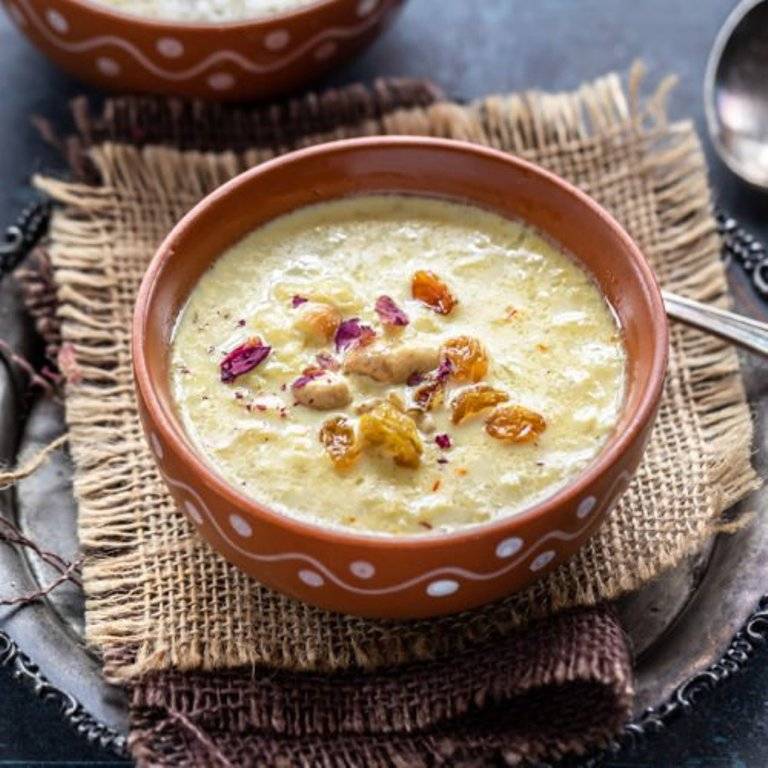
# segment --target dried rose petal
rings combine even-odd
[[[434,375],[435,381],[445,383],[453,372],[454,366],[452,362],[446,356],[440,363]]]
[[[376,336],[375,331],[370,326],[363,325],[361,328],[361,332],[359,337],[356,341],[355,346],[366,346],[372,343]]]
[[[310,367],[303,370],[301,377],[300,375],[291,385],[291,389],[294,390],[300,389],[306,386],[312,380],[322,377],[326,372],[323,368]]]
[[[420,384],[413,395],[416,406],[423,411],[430,411],[442,402],[445,386],[453,370],[453,365],[449,359],[443,358],[436,370],[423,378],[424,383]]]
[[[416,386],[424,381],[424,374],[417,371],[411,373],[405,383],[409,386]]]
[[[452,441],[449,435],[445,433],[442,433],[435,436],[435,442],[441,450],[446,450],[452,447]]]
[[[364,346],[370,343],[375,336],[374,330],[369,326],[361,324],[359,318],[351,318],[340,323],[335,335],[335,345],[337,352],[352,346]]]
[[[409,324],[409,319],[405,312],[396,304],[392,298],[386,295],[383,295],[377,298],[375,305],[375,309],[382,323],[393,326],[405,326]]]
[[[260,338],[256,337],[240,345],[228,353],[220,363],[220,373],[221,381],[225,383],[231,382],[241,375],[249,372],[263,362],[269,355],[272,348],[263,344]]]
[[[302,296],[298,295],[293,295],[291,303],[293,308],[296,308],[301,305],[308,302],[308,299]]]
[[[332,354],[325,352],[321,352],[316,355],[317,364],[321,368],[330,371],[338,371],[341,367],[341,363]]]

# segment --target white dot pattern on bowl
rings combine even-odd
[[[361,579],[368,579],[375,575],[375,568],[371,563],[364,561],[355,561],[350,564],[350,570],[353,575]]]
[[[432,597],[443,597],[448,596],[457,592],[459,588],[459,584],[457,581],[450,579],[443,579],[431,582],[426,589],[427,594]]]
[[[594,496],[588,496],[580,502],[575,513],[580,520],[588,516],[594,508],[597,500]]]
[[[312,570],[304,569],[299,571],[298,576],[303,583],[311,587],[316,588],[323,586],[324,582],[322,575]]]
[[[150,443],[153,451],[155,455],[158,459],[162,459],[164,455],[164,450],[162,445],[159,439],[156,434],[152,433],[150,435]]]
[[[247,538],[251,536],[253,531],[249,523],[239,515],[235,514],[231,514],[229,517],[229,522],[232,529],[240,536],[244,538]]]
[[[523,545],[523,540],[518,537],[511,537],[501,541],[496,548],[496,556],[501,559],[505,559],[510,557],[520,551]]]
[[[338,46],[334,41],[325,41],[315,50],[314,55],[315,59],[319,61],[323,61],[328,59],[336,53]]]
[[[52,29],[61,34],[66,34],[69,30],[69,23],[65,17],[58,11],[54,9],[49,9],[46,14],[46,18]]]
[[[555,558],[556,554],[553,550],[546,550],[538,555],[530,564],[530,571],[536,571],[540,570],[550,563]]]
[[[171,37],[162,37],[157,40],[156,45],[157,51],[163,56],[170,59],[178,58],[184,54],[184,46],[178,39]]]
[[[267,50],[275,52],[285,49],[288,45],[290,41],[290,35],[288,31],[284,29],[278,29],[267,34],[264,40],[264,45]]]
[[[26,19],[23,14],[19,7],[11,3],[7,5],[8,12],[12,19],[18,27],[22,28],[26,26]]]
[[[184,506],[185,510],[188,515],[196,524],[200,525],[203,521],[202,515],[198,509],[193,503],[189,501],[185,501]]]
[[[357,7],[357,13],[358,17],[362,18],[372,13],[376,9],[379,4],[379,0],[360,0]]]
[[[119,75],[121,71],[120,63],[109,57],[104,56],[97,58],[96,63],[97,68],[103,75],[111,77]]]
[[[207,80],[210,87],[214,90],[219,91],[223,91],[231,89],[235,84],[235,77],[231,74],[227,72],[217,72],[210,75]]]

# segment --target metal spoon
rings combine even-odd
[[[720,337],[730,342],[760,355],[768,357],[768,323],[763,322],[667,292],[662,291],[666,312],[669,317]]]
[[[730,14],[718,34],[708,60],[704,85],[704,100],[707,125],[714,146],[720,157],[733,172],[748,182],[760,188],[768,190],[768,0],[742,0]]]

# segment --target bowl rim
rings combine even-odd
[[[615,218],[593,199],[566,180],[535,164],[504,152],[469,142],[427,137],[395,136],[374,136],[333,141],[287,153],[255,166],[236,176],[199,201],[173,228],[157,249],[148,266],[136,297],[131,334],[132,358],[135,382],[149,416],[152,430],[158,430],[197,483],[224,499],[237,512],[279,527],[290,529],[292,533],[331,544],[392,549],[429,550],[442,545],[460,545],[494,534],[504,537],[512,530],[556,513],[557,509],[575,503],[590,486],[625,454],[654,415],[662,393],[667,369],[669,341],[668,323],[657,278],[641,250]],[[175,240],[193,227],[201,212],[277,166],[303,162],[305,158],[332,153],[361,152],[382,147],[443,150],[471,154],[515,166],[523,172],[535,174],[579,199],[623,242],[641,277],[640,286],[652,309],[654,346],[649,376],[644,381],[640,401],[622,432],[615,431],[590,463],[556,492],[515,513],[447,532],[393,534],[369,531],[352,531],[315,522],[279,512],[242,493],[214,470],[184,436],[184,428],[179,419],[165,408],[155,392],[144,351],[144,341],[152,307],[152,299],[158,276],[175,253]]]
[[[284,23],[290,25],[298,19],[310,17],[320,10],[341,4],[345,0],[311,0],[304,5],[280,13],[222,22],[183,22],[170,19],[148,17],[116,10],[95,0],[58,0],[61,4],[77,7],[82,13],[91,13],[112,20],[117,20],[123,23],[133,24],[146,30],[151,30],[158,34],[169,34],[176,33],[193,34],[198,31],[209,33],[219,31],[244,31]]]

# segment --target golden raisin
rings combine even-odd
[[[451,402],[452,420],[454,424],[458,424],[470,417],[479,413],[483,410],[509,400],[507,393],[485,384],[481,384],[463,390],[456,395]]]
[[[420,457],[423,449],[416,425],[412,418],[398,410],[394,405],[386,401],[381,403],[368,413],[364,413],[360,418],[360,432],[367,444],[380,447],[392,456],[395,462],[399,465],[411,468],[418,468],[420,461]]]
[[[475,338],[468,336],[461,336],[447,340],[442,347],[442,355],[448,359],[452,366],[451,377],[458,382],[478,382],[487,375],[489,364],[487,353],[481,342]]]
[[[339,416],[330,419],[323,423],[319,433],[319,439],[334,465],[338,469],[346,469],[352,466],[360,454],[360,447],[353,427],[345,417]]]
[[[546,428],[546,421],[541,415],[520,405],[514,405],[498,408],[487,418],[485,428],[487,433],[494,438],[514,443],[527,443],[536,440]]]
[[[414,273],[412,280],[412,297],[422,302],[438,313],[446,315],[450,313],[458,301],[449,288],[435,273],[425,270],[420,270]]]
[[[413,393],[413,401],[417,409],[424,411],[430,411],[442,403],[444,395],[444,382],[440,380],[429,380],[418,386]]]

